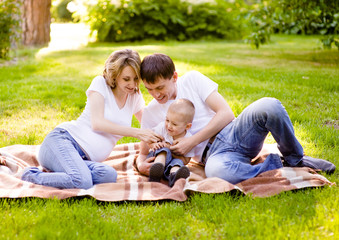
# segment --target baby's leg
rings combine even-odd
[[[166,162],[166,158],[171,158],[171,153],[169,149],[167,148],[163,148],[156,150],[153,154],[156,156],[154,162],[155,163],[151,166],[150,171],[149,180],[155,182],[160,182],[163,176]]]
[[[187,166],[185,166],[182,160],[178,159],[172,159],[172,160],[167,166],[165,172],[165,176],[169,181],[169,186],[172,187],[178,179],[183,178],[188,178],[190,174],[190,172]]]
[[[170,170],[170,173],[175,173],[180,167],[176,165],[177,166],[173,166]]]
[[[156,156],[154,162],[155,163],[160,163],[164,165],[165,165],[166,160],[167,152],[161,152],[157,155]]]

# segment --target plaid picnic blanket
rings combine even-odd
[[[189,195],[197,192],[204,193],[212,193],[237,192],[245,195],[249,194],[255,197],[269,197],[280,193],[286,191],[310,187],[318,187],[333,184],[323,176],[318,174],[314,170],[307,168],[283,168],[266,172],[261,174],[254,178],[246,180],[238,184],[234,185],[219,178],[206,178],[202,164],[191,161],[188,165],[192,175],[187,179],[179,179],[171,189],[164,180],[162,183],[154,182],[149,182],[147,177],[140,174],[135,167],[135,161],[139,152],[139,143],[131,143],[118,145],[114,149],[114,150],[104,163],[113,167],[118,171],[118,178],[116,183],[99,184],[87,190],[81,189],[59,189],[35,184],[21,180],[15,176],[16,173],[27,166],[39,166],[36,156],[39,149],[39,145],[16,145],[0,148],[0,198],[16,198],[31,197],[64,199],[72,197],[85,196],[90,196],[100,201],[144,201],[167,200],[186,201]],[[258,162],[263,161],[268,152],[276,151],[274,147],[270,149],[266,148],[255,161]]]

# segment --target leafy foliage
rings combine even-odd
[[[339,27],[339,1],[327,0],[281,0],[277,1],[270,1],[273,10],[272,15],[273,28],[274,32],[277,32],[291,34],[318,34],[325,35],[338,33]]]
[[[8,59],[11,48],[14,44],[18,37],[19,15],[20,3],[15,2],[17,1],[3,0],[5,1],[0,1],[0,58],[4,59]]]
[[[321,40],[321,41],[323,44],[324,49],[331,49],[332,47],[332,43],[334,43],[334,44],[338,49],[339,51],[339,38],[335,38],[333,35],[326,35],[328,36],[324,36]]]
[[[244,40],[249,43],[250,43],[256,47],[258,49],[260,45],[269,42],[270,38],[270,35],[272,31],[272,23],[270,15],[271,15],[272,7],[268,5],[264,4],[263,6],[255,5],[254,6],[252,10],[249,10],[249,15],[248,13],[247,17],[249,24],[249,26],[252,31],[252,33]]]
[[[247,41],[252,43],[258,48],[260,44],[263,44],[269,41],[269,35],[273,33],[296,34],[304,34],[308,35],[312,34],[329,35],[335,35],[339,33],[339,1],[327,0],[269,0],[267,1],[262,1],[258,4],[254,4],[250,10],[247,18],[249,22],[248,24],[253,32],[247,39]],[[332,42],[330,36],[322,40],[325,49],[329,47],[334,40]]]
[[[67,8],[67,5],[73,0],[59,0],[52,6],[51,11],[52,16],[56,22],[71,22],[73,21],[72,14]]]
[[[241,20],[239,17],[239,9],[240,4],[229,3],[225,1],[218,1],[211,3],[191,4],[185,1],[177,0],[150,0],[146,1],[142,0],[121,0],[114,4],[109,0],[99,0],[96,4],[88,6],[88,11],[87,16],[83,16],[83,19],[90,24],[92,31],[97,31],[97,37],[99,41],[131,41],[147,39],[165,40],[170,39],[174,39],[179,40],[219,38],[235,39],[241,37]]]

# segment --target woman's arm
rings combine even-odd
[[[162,139],[159,135],[150,130],[146,129],[142,129],[123,126],[114,123],[104,118],[104,113],[105,109],[104,108],[105,103],[104,98],[101,94],[95,91],[90,91],[89,95],[89,99],[91,115],[91,126],[94,131],[99,131],[108,133],[116,135],[127,136],[137,138],[142,141],[149,142],[155,142]]]

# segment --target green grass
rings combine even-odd
[[[291,117],[298,138],[304,147],[306,154],[327,159],[339,166],[338,154],[339,136],[338,132],[339,118],[339,53],[336,49],[322,50],[317,36],[300,37],[290,36],[272,36],[272,43],[263,46],[258,50],[239,42],[213,41],[185,42],[147,42],[115,44],[92,44],[82,49],[56,52],[42,55],[35,49],[20,51],[19,61],[12,65],[0,65],[0,147],[16,144],[40,144],[47,133],[60,123],[77,118],[83,109],[86,100],[85,91],[94,77],[102,72],[104,61],[112,51],[127,47],[139,51],[141,57],[156,52],[169,54],[173,58],[180,76],[190,70],[198,70],[218,83],[220,92],[228,102],[237,116],[249,104],[255,100],[266,96],[278,98],[283,103]],[[62,200],[46,199],[0,199],[0,219],[0,239],[184,239],[336,239],[339,235],[339,191],[337,186],[286,193],[263,199],[229,194],[193,195],[185,202],[164,201],[160,202],[137,202],[103,203],[90,198]],[[325,175],[330,181],[339,183],[338,170],[332,175]],[[140,86],[147,103],[151,100],[144,87]],[[123,138],[120,143],[138,140],[130,138]],[[274,142],[270,135],[266,142]],[[139,126],[134,118],[133,125]]]

